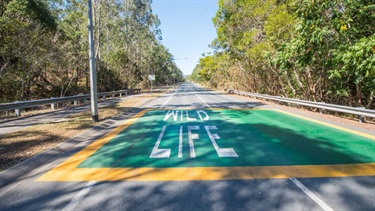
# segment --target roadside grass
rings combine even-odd
[[[91,116],[91,111],[86,111],[84,112],[78,113],[59,120],[59,121],[32,126],[22,130],[0,136],[0,171],[3,171],[12,166],[51,148],[52,148],[70,138],[75,136],[96,125],[100,124],[92,121]],[[136,107],[148,100],[160,96],[169,90],[163,90],[158,93],[140,95],[129,98],[124,98],[124,100],[118,103],[109,105],[109,106],[103,108],[99,108],[99,115],[101,122],[122,114],[133,107]]]

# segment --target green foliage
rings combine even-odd
[[[11,0],[13,1],[9,1],[6,7],[6,10],[4,10],[4,14],[2,16],[7,18],[14,19],[18,19],[22,20],[31,19],[37,21],[42,25],[51,29],[56,29],[57,25],[55,19],[51,14],[46,3],[41,0]]]
[[[89,91],[88,39],[87,20],[87,1],[75,0],[1,0],[0,5],[0,78],[0,102],[70,95]],[[98,91],[108,91],[136,87],[149,87],[147,76],[154,73],[158,84],[170,84],[184,80],[183,74],[173,61],[173,57],[161,42],[160,22],[157,16],[152,13],[151,0],[127,0],[123,1],[111,0],[97,0],[93,2],[94,24],[94,34],[98,80]]]
[[[274,44],[276,48],[280,47],[284,42],[288,42],[292,37],[293,35],[291,30],[292,30],[295,23],[295,19],[293,18],[292,14],[289,13],[286,5],[279,5],[281,6],[274,7],[267,19],[267,20],[264,25],[265,30],[267,39]]]
[[[261,93],[343,104],[348,105],[364,106],[368,108],[375,108],[374,100],[375,88],[375,68],[374,63],[375,45],[374,41],[375,23],[375,5],[372,1],[364,0],[355,1],[339,0],[298,0],[276,1],[268,0],[264,1],[256,0],[219,0],[219,9],[212,20],[217,30],[217,38],[210,44],[215,50],[216,54],[200,59],[199,65],[194,69],[191,79],[197,81],[212,81],[214,77],[227,82],[223,85],[225,89],[235,84],[241,89]],[[227,57],[221,57],[224,53]]]

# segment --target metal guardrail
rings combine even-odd
[[[0,104],[0,111],[15,110],[16,115],[20,117],[20,109],[28,108],[50,104],[51,105],[51,109],[55,109],[55,104],[59,103],[68,102],[74,102],[74,105],[78,105],[80,100],[90,99],[92,95],[88,94],[80,95],[79,95],[64,97],[45,99],[32,100],[28,101],[19,101],[8,103],[6,103]],[[102,97],[111,96],[116,97],[114,96],[119,95],[121,98],[124,93],[125,95],[130,94],[138,93],[142,90],[140,89],[125,89],[127,90],[123,90],[108,92],[98,93],[98,97]]]
[[[363,117],[368,117],[375,118],[375,110],[360,108],[362,107],[353,107],[343,106],[321,102],[315,102],[295,99],[287,98],[276,96],[266,95],[240,91],[235,91],[236,94],[257,98],[272,100],[280,102],[289,103],[305,106],[316,108],[319,108],[321,113],[325,110],[334,111],[338,112],[351,114],[358,115],[360,123],[361,122],[365,122],[365,118]]]

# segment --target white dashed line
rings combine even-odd
[[[334,210],[321,199],[315,194],[311,191],[298,180],[295,178],[288,178],[299,188],[308,196],[322,208],[323,210],[328,211],[332,211]]]
[[[93,186],[98,182],[95,181],[90,181],[77,193],[69,203],[69,204],[66,205],[62,211],[71,211],[75,210],[75,209],[81,202],[84,198],[89,192]]]

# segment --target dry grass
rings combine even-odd
[[[33,126],[17,132],[7,134],[0,137],[0,172],[20,162],[55,146],[70,138],[75,136],[92,127],[101,123],[94,123],[91,119],[91,111],[76,114],[64,119],[57,123],[49,123]],[[129,109],[140,105],[147,100],[161,95],[167,91],[167,90],[159,93],[140,95],[128,99],[126,98],[122,101],[104,108],[99,108],[99,115],[102,122],[108,119],[112,118],[125,112]]]
[[[30,110],[26,110],[28,111],[22,110],[21,115],[23,117],[31,116],[39,114],[48,112],[60,110],[58,109],[54,110],[50,109],[50,107],[45,106],[43,107],[38,108],[40,109]],[[18,118],[14,112],[15,111],[3,111],[5,112],[0,112],[0,120],[9,120]]]

